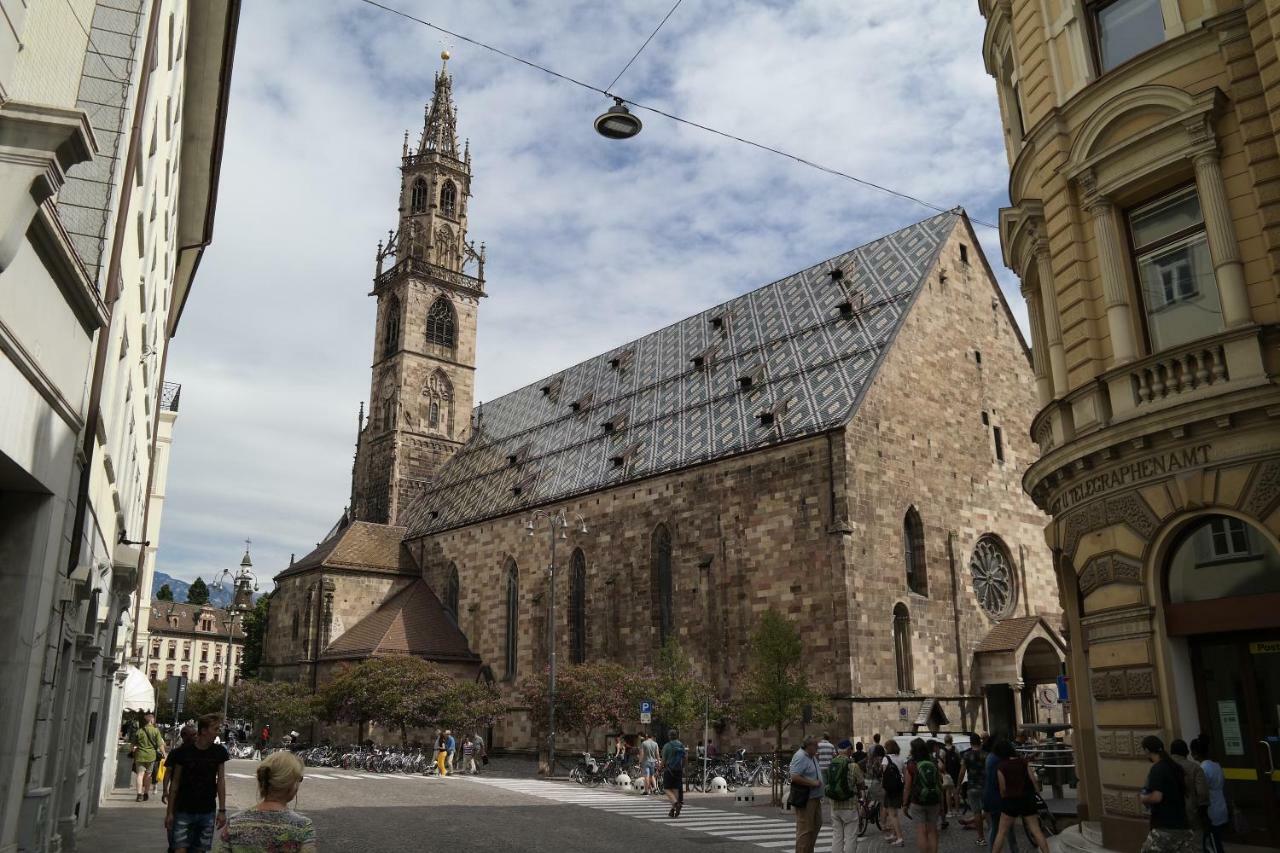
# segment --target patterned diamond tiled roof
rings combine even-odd
[[[432,487],[407,509],[403,522],[413,536],[460,526],[544,503],[831,429],[848,421],[960,213],[948,212],[922,221],[693,316],[484,404],[474,412],[479,425],[468,442],[441,470]]]

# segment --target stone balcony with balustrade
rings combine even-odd
[[[1233,408],[1249,409],[1263,400],[1268,412],[1280,415],[1280,388],[1268,372],[1267,346],[1276,349],[1275,339],[1268,340],[1265,327],[1252,325],[1230,330],[1120,365],[1051,403],[1038,413],[1031,426],[1042,457],[1027,471],[1025,483],[1029,488],[1046,475],[1071,463],[1088,464],[1084,458],[1101,451],[1112,454],[1121,442],[1140,441],[1160,430],[1186,430],[1194,421],[1228,418]]]

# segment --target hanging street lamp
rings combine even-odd
[[[642,129],[642,122],[628,110],[621,98],[614,97],[615,104],[595,119],[594,126],[597,133],[606,138],[618,140],[631,138],[637,135]]]

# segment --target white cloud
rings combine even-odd
[[[442,45],[450,46],[461,133],[472,140],[474,179],[469,236],[488,245],[488,298],[481,304],[477,398],[490,399],[564,366],[929,215],[922,207],[643,111],[644,132],[625,143],[603,141],[590,129],[606,98],[351,0],[324,2],[247,3],[242,15],[215,233],[174,343],[168,376],[185,384],[173,450],[159,568],[189,578],[238,564],[242,538],[253,537],[256,565],[267,578],[321,538],[348,500],[357,406],[368,394],[374,304],[368,296],[375,244],[394,224],[402,130],[416,138]],[[944,0],[907,0],[886,6],[819,0],[713,0],[683,5],[615,89],[626,97],[796,154],[993,222],[1005,194],[1007,175],[993,83],[981,66],[982,21],[973,5]],[[398,0],[404,10],[600,86],[607,84],[670,6],[669,0],[609,4],[488,0],[462,4]],[[999,259],[996,234],[979,228],[982,243],[1023,323],[1026,311]]]

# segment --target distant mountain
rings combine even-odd
[[[155,571],[151,595],[154,600],[161,586],[168,584],[173,594],[173,598],[176,603],[185,603],[190,583],[173,577],[161,571]],[[210,604],[216,607],[224,608],[230,605],[233,595],[233,591],[230,584],[220,590],[214,588],[212,580],[206,579],[208,586]]]

